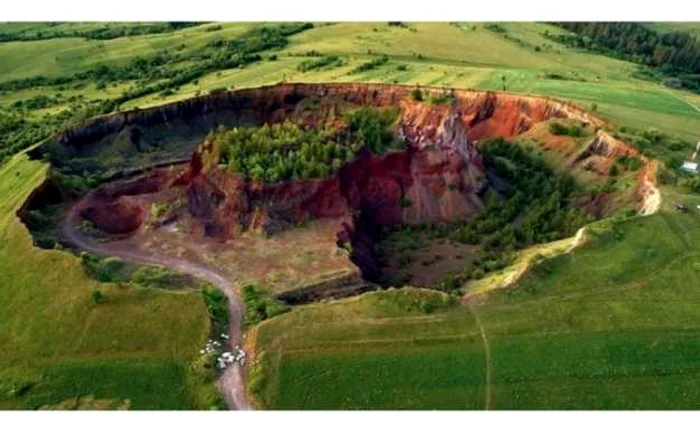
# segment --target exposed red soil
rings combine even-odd
[[[105,187],[101,200],[84,213],[98,228],[110,233],[132,233],[143,221],[143,209],[125,197],[177,186],[183,188],[189,213],[200,224],[191,226],[192,231],[223,241],[247,230],[274,233],[304,221],[323,218],[338,218],[346,221],[338,230],[338,242],[352,241],[355,261],[362,265],[371,266],[373,232],[379,226],[428,221],[446,221],[479,213],[482,207],[480,194],[486,186],[484,165],[475,142],[494,137],[511,137],[522,134],[550,119],[566,119],[594,127],[603,126],[604,122],[569,104],[550,99],[472,91],[453,91],[451,102],[444,104],[419,103],[410,97],[412,87],[362,84],[285,84],[276,86],[242,90],[204,97],[133,113],[109,115],[65,132],[57,141],[66,145],[85,146],[130,127],[146,127],[179,118],[190,118],[217,113],[269,123],[290,119],[312,126],[324,124],[342,124],[341,111],[360,106],[384,107],[399,106],[400,112],[397,133],[408,141],[408,149],[378,156],[365,151],[330,178],[267,184],[254,182],[216,166],[218,157],[207,143],[194,152],[188,169],[170,176],[157,172],[133,181]],[[610,161],[618,155],[638,155],[632,147],[600,131],[576,161],[602,176],[607,175]],[[588,203],[594,211],[603,206],[604,196]],[[424,89],[425,97],[440,94],[442,90]]]
[[[81,211],[81,216],[91,222],[94,226],[103,231],[110,234],[128,234],[137,230],[141,225],[143,221],[143,209],[135,202],[127,196],[109,197],[103,195],[92,200],[90,206]]]

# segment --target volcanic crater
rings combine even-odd
[[[28,212],[59,203],[65,213],[74,210],[102,234],[102,239],[124,247],[169,254],[210,265],[238,282],[253,281],[265,284],[273,295],[292,303],[309,301],[319,297],[357,293],[381,280],[388,267],[378,259],[376,244],[380,231],[387,227],[451,222],[472,218],[484,212],[486,193],[499,190],[499,179],[483,161],[480,144],[493,138],[526,139],[542,154],[559,163],[561,169],[591,183],[607,184],[610,163],[618,156],[640,157],[636,150],[606,132],[608,124],[576,106],[553,99],[490,92],[420,88],[408,86],[369,84],[281,84],[272,86],[218,93],[153,108],[106,115],[69,128],[32,151],[32,156],[50,159],[55,173],[29,200],[19,214],[26,220]],[[290,121],[310,129],[330,124],[339,129],[345,128],[342,113],[361,107],[399,109],[392,131],[406,146],[379,154],[363,147],[352,159],[326,177],[268,182],[255,180],[217,164],[216,150],[207,135],[218,127],[250,127]],[[602,189],[585,197],[580,205],[599,218],[627,205],[640,208],[653,180],[653,162],[642,158],[644,163],[628,191],[616,195]],[[65,188],[65,173],[99,175],[102,184],[92,190],[77,192]],[[560,121],[588,130],[589,137],[579,139],[551,134],[546,125]]]

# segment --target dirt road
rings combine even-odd
[[[207,281],[219,288],[227,296],[230,315],[229,341],[233,345],[241,343],[241,326],[243,315],[243,306],[231,283],[215,271],[205,266],[168,256],[143,252],[138,250],[124,248],[118,244],[100,243],[95,243],[79,234],[75,228],[79,219],[79,214],[85,202],[89,198],[89,194],[76,204],[69,213],[62,226],[62,231],[67,241],[79,248],[94,254],[119,257],[127,261],[142,264],[158,265],[180,271]],[[254,408],[247,399],[242,368],[235,362],[227,368],[221,376],[218,385],[229,407],[235,410],[250,410]]]

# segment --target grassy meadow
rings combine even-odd
[[[17,217],[16,212],[31,192],[44,181],[47,165],[18,154],[0,169],[0,259],[0,409],[33,409],[57,404],[75,397],[93,397],[98,400],[112,400],[136,409],[167,409],[208,408],[206,399],[200,399],[208,392],[193,374],[190,365],[209,335],[209,319],[202,295],[195,291],[176,292],[100,283],[87,277],[76,256],[60,250],[42,250],[34,247],[29,233]],[[93,302],[91,294],[96,288],[103,292],[105,300],[98,305]]]

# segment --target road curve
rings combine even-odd
[[[66,240],[78,248],[99,255],[117,256],[127,261],[143,264],[158,265],[179,271],[207,281],[219,288],[227,296],[230,315],[229,341],[233,345],[241,343],[241,327],[243,315],[243,306],[231,283],[214,270],[206,266],[199,264],[164,255],[149,253],[122,247],[120,245],[95,243],[76,232],[76,223],[79,219],[79,214],[90,194],[89,194],[74,205],[70,210],[62,225],[62,233]],[[253,405],[248,401],[246,393],[242,367],[236,363],[228,367],[221,376],[218,385],[229,407],[234,410],[250,410],[254,409]]]

